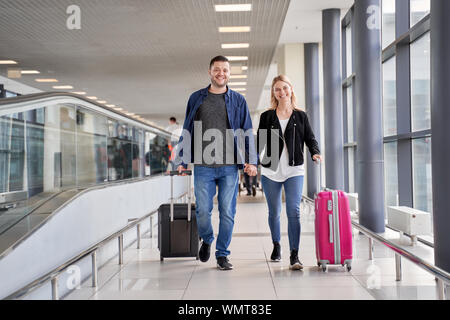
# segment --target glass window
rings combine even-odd
[[[355,181],[355,155],[356,149],[355,147],[351,147],[347,149],[348,151],[348,171],[349,193],[354,193],[356,192]]]
[[[430,33],[428,33],[413,43],[411,45],[411,97],[412,131],[417,131],[426,130],[431,128],[431,100],[430,89],[431,91],[430,80],[431,67],[430,60]]]
[[[7,192],[8,190],[8,173],[9,169],[8,167],[9,161],[10,137],[11,136],[10,129],[10,119],[3,115],[0,119],[0,193]]]
[[[349,24],[346,28],[346,71],[347,77],[350,77],[353,71],[352,60],[352,31],[351,24]]]
[[[412,27],[422,19],[428,14],[430,13],[430,0],[410,0],[410,26]]]
[[[350,143],[355,141],[354,132],[354,120],[353,99],[353,91],[351,86],[346,89],[347,95],[347,142]]]
[[[4,116],[0,118],[0,193],[7,192],[20,191],[24,189],[24,158],[25,154],[24,145],[24,121],[8,116]],[[23,114],[18,114],[21,119]]]
[[[399,202],[398,187],[398,178],[397,155],[397,142],[390,143],[384,143],[384,157],[385,189],[385,206],[398,206]]]
[[[92,184],[103,182],[107,179],[107,132],[108,134],[107,118],[91,112],[79,107],[77,113],[77,176],[79,185]]]
[[[396,5],[395,0],[382,0],[382,45],[383,49],[395,41],[396,34],[395,21],[395,7]],[[399,0],[402,1],[404,0]]]
[[[383,64],[383,114],[384,136],[392,136],[397,134],[397,117],[396,94],[396,62],[395,57],[390,59]]]
[[[159,134],[150,133],[146,138],[150,138],[150,142],[149,151],[145,155],[146,161],[146,165],[149,166],[150,175],[162,173],[166,171],[168,167],[169,162],[171,153],[169,147],[169,143],[170,137],[165,135]]]
[[[432,213],[432,181],[431,158],[431,138],[423,138],[421,139],[414,139],[412,142],[413,175],[413,190],[414,208],[424,211]]]
[[[108,123],[109,130],[108,147],[108,172],[109,180],[117,180],[132,178],[132,153],[133,149],[131,140],[132,136],[132,129],[127,126],[129,125],[113,120],[109,120]]]
[[[30,197],[43,191],[44,189],[44,147],[45,117],[43,122],[37,122],[36,117],[37,111],[41,112],[45,115],[48,108],[37,109],[36,112],[27,112],[26,117],[26,135],[27,145],[26,150],[27,172],[27,176],[28,192]],[[49,190],[54,188],[53,182],[57,179],[54,175],[54,171],[50,171],[50,168],[55,168],[54,159],[52,148],[56,149],[59,143],[57,143],[57,130],[55,130],[53,136],[49,135],[50,142],[46,146],[48,154],[46,158],[48,163],[47,166],[49,169],[47,173],[48,179],[48,183],[46,184]],[[60,174],[58,176],[60,179]]]

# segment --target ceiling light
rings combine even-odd
[[[219,27],[219,32],[223,33],[240,32],[250,32],[251,30],[250,26],[233,26],[229,27]]]
[[[241,74],[243,73],[242,69],[240,65],[231,65],[231,74],[235,75],[237,74]]]
[[[223,44],[221,45],[222,49],[232,49],[245,48],[249,48],[249,43],[231,43],[227,44]]]
[[[23,75],[27,75],[40,74],[40,72],[36,70],[22,70],[21,73]]]
[[[117,107],[113,104],[107,104],[106,106],[110,108],[114,108]]]
[[[229,82],[228,85],[233,86],[246,86],[247,84],[247,82]]]
[[[234,88],[231,90],[238,91],[246,91],[246,88]]]
[[[7,77],[9,78],[16,79],[21,78],[21,70],[16,68],[12,69],[13,68],[9,68],[7,71]]]
[[[104,104],[108,102],[107,101],[101,100],[100,100],[96,102],[100,103]]]
[[[87,93],[83,91],[78,91],[80,92],[72,92],[70,93],[80,95],[84,95]]]
[[[244,71],[248,70],[248,66],[242,66],[242,70]]]
[[[230,61],[246,61],[248,60],[248,56],[227,56],[226,58]]]
[[[230,79],[247,79],[248,76],[246,75],[232,75],[231,74]]]
[[[93,100],[97,100],[97,97],[93,96],[89,96],[86,98]]]
[[[19,64],[15,61],[11,60],[0,60],[0,65],[12,65]]]
[[[118,111],[122,111],[124,109],[119,107],[114,107],[114,109]]]
[[[252,5],[250,4],[231,4],[227,5],[215,5],[215,11],[218,12],[227,12],[246,11],[251,11],[252,9]]]
[[[69,89],[73,89],[73,86],[67,85],[63,85],[61,86],[53,86],[54,89],[64,89],[62,90]]]
[[[36,82],[49,83],[53,83],[60,82],[56,79],[35,79]]]

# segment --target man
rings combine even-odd
[[[239,169],[243,169],[250,175],[254,177],[257,173],[257,157],[252,130],[252,124],[246,100],[242,95],[228,88],[227,84],[230,77],[230,65],[228,59],[222,56],[217,56],[211,60],[208,73],[212,83],[207,87],[192,94],[188,102],[182,136],[180,140],[177,155],[183,157],[184,161],[178,161],[182,164],[177,168],[180,172],[187,168],[187,162],[194,163],[194,189],[196,200],[196,215],[199,235],[203,241],[198,255],[202,262],[208,262],[210,255],[210,248],[214,238],[211,216],[213,207],[213,198],[216,193],[216,186],[218,186],[219,230],[216,245],[216,251],[217,267],[221,270],[230,270],[234,268],[227,258],[230,253],[228,247],[231,241],[236,210],[236,201],[239,180],[238,175]],[[214,141],[208,145],[207,140]],[[186,158],[186,152],[191,153]],[[238,140],[245,143],[238,144]]]

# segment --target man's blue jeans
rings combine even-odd
[[[303,184],[304,176],[298,176],[290,178],[283,182],[276,182],[262,175],[261,181],[268,205],[269,212],[269,216],[268,220],[273,242],[280,242],[281,238],[280,225],[280,215],[282,207],[282,187],[284,184],[286,203],[286,209],[288,220],[288,234],[290,249],[290,251],[299,249],[301,227],[300,222],[300,204],[302,196]]]
[[[195,166],[194,171],[194,189],[196,200],[196,216],[199,235],[205,243],[210,244],[214,241],[214,233],[211,221],[213,206],[213,199],[216,193],[216,186],[218,186],[218,190],[219,230],[216,245],[216,257],[226,257],[231,253],[227,249],[231,241],[234,224],[234,219],[236,211],[236,200],[238,189],[238,170],[237,166],[227,166],[215,168],[211,168],[202,166]]]

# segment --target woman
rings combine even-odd
[[[301,270],[303,266],[298,257],[301,227],[300,222],[300,205],[302,194],[304,174],[304,144],[306,144],[312,156],[313,161],[322,160],[317,142],[310,126],[306,113],[298,108],[296,98],[290,81],[286,76],[281,75],[273,79],[271,91],[271,108],[261,115],[258,131],[258,150],[261,155],[264,149],[264,154],[261,159],[261,181],[268,205],[269,213],[268,219],[274,247],[271,257],[271,261],[281,261],[280,230],[280,216],[282,205],[281,192],[283,185],[285,190],[286,206],[288,221],[288,234],[290,250],[290,269]],[[279,146],[272,145],[271,141],[275,141],[278,137]],[[263,132],[267,139],[263,138]],[[277,136],[272,137],[273,133]]]

